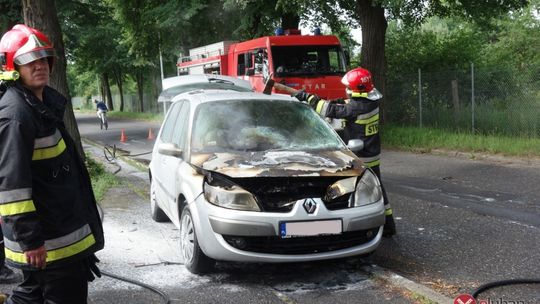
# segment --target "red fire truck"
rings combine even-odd
[[[249,81],[256,91],[263,91],[266,79],[270,76],[276,81],[296,89],[303,89],[327,99],[345,97],[345,90],[340,81],[346,70],[348,62],[348,57],[342,48],[339,40],[336,36],[326,35],[301,35],[299,30],[289,30],[280,35],[262,37],[242,42],[224,41],[188,50],[189,56],[180,57],[177,63],[178,75],[193,74],[220,74],[238,77]]]

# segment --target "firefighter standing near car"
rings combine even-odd
[[[361,158],[367,167],[371,168],[381,181],[380,168],[380,152],[379,119],[379,101],[383,96],[373,85],[371,74],[368,70],[361,68],[356,68],[346,73],[341,82],[346,86],[346,92],[349,98],[348,100],[337,100],[327,101],[315,95],[301,90],[293,96],[301,101],[305,101],[319,113],[323,118],[331,118],[344,119],[344,138],[346,142],[351,139],[360,139],[364,141],[364,146],[362,150],[356,152],[357,156]],[[381,183],[385,207],[386,222],[384,226],[383,235],[389,237],[396,233],[395,223],[390,205],[384,188]]]
[[[0,212],[5,243],[6,263],[23,271],[24,280],[12,292],[5,302],[10,304],[29,303],[81,304],[87,302],[88,284],[99,272],[96,266],[97,259],[94,253],[104,247],[103,230],[88,172],[83,161],[77,152],[73,140],[67,132],[62,120],[67,99],[47,84],[54,60],[54,49],[48,38],[38,30],[19,24],[4,34],[0,41],[0,54],[2,61],[2,78],[7,88],[0,100]]]

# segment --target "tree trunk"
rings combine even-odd
[[[459,80],[455,79],[451,81],[452,98],[453,106],[454,120],[457,125],[458,121],[458,120],[460,116],[460,107],[459,92],[458,81]]]
[[[104,73],[103,75],[104,83],[103,82],[104,89],[106,96],[105,101],[106,99],[106,104],[108,109],[111,110],[113,109],[113,105],[112,107],[113,102],[111,90],[109,81],[109,77],[108,73]]]
[[[299,29],[299,25],[300,19],[299,15],[295,13],[283,13],[281,20],[281,25],[282,29],[286,30],[287,29]]]
[[[22,0],[23,8],[23,15],[25,23],[29,26],[37,29],[43,32],[51,41],[55,47],[56,55],[54,66],[50,78],[50,85],[67,98],[68,102],[66,106],[66,110],[63,118],[68,132],[75,142],[76,148],[80,156],[85,159],[84,151],[82,147],[79,130],[75,118],[67,81],[66,72],[66,60],[64,47],[60,25],[58,19],[56,7],[54,0]]]
[[[373,80],[376,88],[385,96],[385,37],[387,26],[387,21],[384,14],[384,9],[378,4],[374,4],[372,0],[356,0],[356,12],[358,15],[362,33],[361,62],[361,66],[369,70],[372,74]],[[384,107],[380,106],[384,116]]]
[[[106,100],[105,80],[105,78],[104,73],[101,73],[99,77],[99,91],[101,100],[104,101]]]
[[[136,77],[138,96],[139,110],[140,112],[144,112],[144,105],[143,101],[144,93],[144,83],[143,74],[141,70],[139,68],[136,73]]]
[[[154,74],[154,83],[152,91],[152,96],[151,101],[156,101],[155,103],[151,102],[149,111],[153,111],[155,109],[153,108],[158,108],[157,105],[158,105],[157,101],[162,90],[162,81],[161,76],[159,72],[155,73]]]
[[[123,112],[124,108],[124,103],[123,88],[123,84],[122,73],[120,69],[115,69],[113,72],[114,77],[119,90],[120,98],[120,111]]]
[[[121,70],[116,68],[114,69],[113,70],[113,75],[114,79],[119,91],[120,97],[120,111],[123,111],[124,100],[123,97],[123,83],[122,79]]]

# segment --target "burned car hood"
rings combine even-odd
[[[275,151],[253,152],[224,153],[202,154],[192,154],[191,159],[191,164],[204,170],[213,171],[235,178],[252,177],[256,176],[275,177],[300,176],[358,176],[363,172],[364,168],[361,161],[350,151],[346,150],[337,150],[335,151],[307,152],[303,151]]]

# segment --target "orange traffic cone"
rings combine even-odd
[[[153,140],[155,138],[153,132],[152,128],[149,128],[148,136],[147,139],[149,140]]]
[[[125,129],[121,129],[121,133],[120,142],[126,143],[125,142],[127,141],[127,137],[125,133]]]

